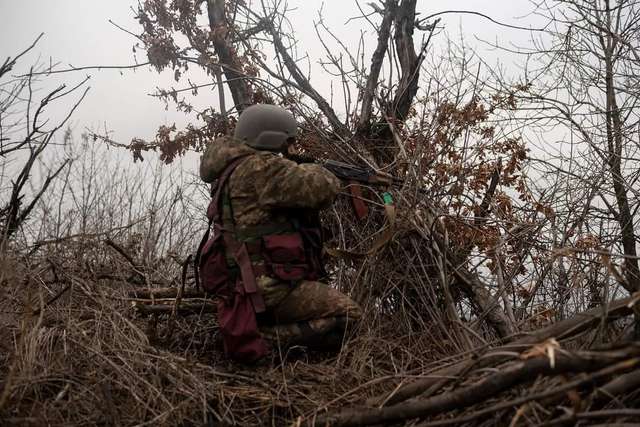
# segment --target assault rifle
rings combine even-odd
[[[394,177],[386,173],[377,171],[371,168],[360,167],[345,163],[332,160],[328,160],[318,163],[321,165],[332,173],[338,178],[345,181],[349,181],[372,185],[385,186],[391,186],[395,184],[402,184],[402,180]]]
[[[333,160],[320,161],[302,156],[296,155],[287,157],[298,163],[312,163],[321,165],[341,180],[354,184],[349,186],[349,192],[351,193],[353,206],[358,217],[363,220],[368,214],[368,209],[359,184],[386,187],[403,184],[403,180],[386,173],[378,171],[370,167],[361,167]],[[385,206],[393,204],[393,200],[390,193],[384,192],[382,195]]]
[[[318,164],[322,166],[333,174],[338,178],[344,181],[375,186],[387,186],[400,185],[404,182],[402,180],[386,173],[377,171],[370,167],[362,167],[333,160],[318,161],[309,157],[297,155],[288,156],[288,158],[298,163],[311,163]]]

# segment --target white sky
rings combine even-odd
[[[119,30],[109,23],[110,19],[135,33],[140,31],[131,9],[138,1],[124,0],[0,0],[0,57],[13,56],[30,44],[40,32],[46,33],[31,57],[22,63],[29,64],[39,56],[42,60],[77,66],[98,65],[122,65],[134,63],[132,48],[135,41],[133,37]],[[102,128],[106,125],[115,139],[128,143],[132,137],[152,138],[159,123],[184,125],[187,121],[183,114],[173,111],[171,104],[167,112],[161,102],[147,95],[158,86],[175,84],[171,72],[161,75],[146,68],[133,71],[95,70],[64,74],[52,81],[76,82],[87,74],[91,74],[91,92],[74,116],[74,127],[79,134],[85,127]],[[522,18],[532,9],[529,0],[419,0],[418,7],[423,16],[446,10],[471,10],[484,13],[499,21],[523,26],[536,25],[531,18]],[[473,37],[504,43],[527,44],[529,33],[525,31],[509,30],[491,23],[483,18],[466,15],[446,15],[441,18],[448,34],[455,36],[462,27],[467,42],[478,44]],[[361,29],[368,29],[362,19],[345,24],[348,18],[359,15],[355,0],[325,0],[324,5],[325,19],[338,36],[347,44],[357,42]],[[298,8],[291,17],[301,49],[306,49],[313,60],[317,62],[320,49],[313,27],[313,22],[323,2],[319,0],[291,0],[289,4]],[[216,103],[215,93],[202,91],[198,103]],[[486,60],[491,63],[500,59],[499,53],[485,50]],[[315,81],[321,86],[326,79],[314,68]],[[434,48],[446,42],[443,34],[434,40]],[[144,62],[147,58],[139,51],[138,61]],[[364,0],[360,2],[366,11],[371,10]]]

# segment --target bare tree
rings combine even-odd
[[[590,291],[587,300],[596,305],[610,294],[610,283],[618,284],[631,294],[640,290],[637,244],[638,148],[637,137],[639,92],[638,87],[639,66],[637,33],[640,29],[640,3],[632,0],[588,0],[548,1],[535,1],[535,13],[547,20],[546,31],[536,38],[535,46],[520,49],[517,53],[527,58],[527,66],[520,80],[502,89],[511,94],[519,106],[516,121],[526,128],[526,133],[532,137],[537,133],[544,142],[535,157],[540,157],[538,174],[548,194],[553,194],[553,209],[557,215],[547,233],[558,254],[555,269],[544,268],[544,277],[553,281],[555,305],[561,306],[575,300],[578,295],[571,283],[583,282]]]
[[[0,206],[0,238],[2,242],[13,235],[25,221],[51,184],[69,163],[68,159],[53,167],[49,167],[40,185],[34,189],[29,187],[36,185],[33,177],[35,164],[41,160],[46,149],[51,145],[59,131],[66,126],[71,116],[87,93],[89,87],[83,88],[88,78],[71,87],[62,84],[37,100],[35,90],[38,82],[36,72],[42,72],[31,67],[27,74],[15,76],[9,74],[23,56],[33,49],[42,36],[41,34],[31,46],[13,58],[8,57],[0,67],[0,149],[1,167],[3,171],[2,179],[3,183],[9,174],[11,181],[5,194],[9,196]],[[81,94],[63,118],[53,125],[46,115],[46,111],[50,105],[75,92],[81,90]]]

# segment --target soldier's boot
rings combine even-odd
[[[347,316],[336,316],[330,317],[277,325],[271,326],[264,326],[260,328],[263,337],[275,344],[279,344],[284,347],[301,346],[316,350],[338,350],[342,344],[348,321]]]

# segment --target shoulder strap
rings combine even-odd
[[[196,289],[199,289],[199,265],[203,249],[206,243],[209,239],[212,223],[220,221],[219,202],[223,188],[233,172],[250,154],[246,154],[235,159],[227,165],[218,179],[215,186],[212,186],[211,194],[212,198],[207,210],[208,224],[207,229],[198,247],[194,260],[195,282]]]
[[[231,175],[239,165],[252,154],[247,154],[233,160],[231,163],[226,166],[217,182],[215,187],[213,187],[211,193],[212,199],[208,208],[207,213],[209,220],[209,227],[213,221],[219,222],[220,218],[219,205],[221,195],[224,187]]]

